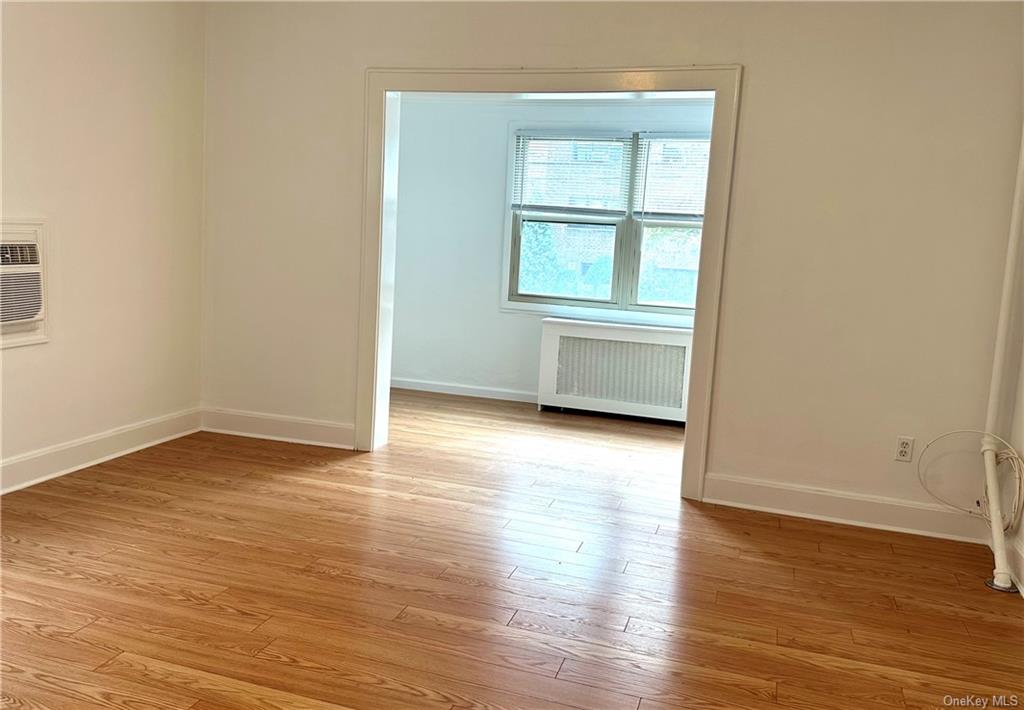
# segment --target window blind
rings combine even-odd
[[[516,137],[513,185],[513,208],[591,210],[608,211],[625,213],[628,208],[633,141],[631,137],[588,138],[528,135],[521,134]]]
[[[706,139],[699,139],[647,136],[641,135],[638,142],[637,178],[634,184],[633,212],[643,215],[703,216],[708,172],[710,141]]]
[[[640,133],[636,142],[631,136],[609,137],[580,137],[521,134],[516,136],[513,178],[513,207],[517,209],[556,210],[591,210],[624,213],[630,210],[641,216],[686,216],[699,217],[703,215],[710,149],[710,139],[673,137]],[[634,144],[637,151],[634,162]]]

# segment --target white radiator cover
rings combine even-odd
[[[540,365],[538,405],[552,406],[680,421],[685,421],[692,338],[692,330],[648,326],[600,323],[546,317],[543,321]]]

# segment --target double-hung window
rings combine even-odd
[[[710,146],[710,137],[658,133],[598,134],[559,134],[522,131],[515,136],[511,208],[512,228],[508,298],[512,301],[691,314],[694,310]]]

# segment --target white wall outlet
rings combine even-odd
[[[913,458],[913,452],[915,440],[913,437],[903,436],[897,437],[897,443],[894,457],[896,461],[907,462],[911,462]]]

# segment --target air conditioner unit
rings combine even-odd
[[[22,345],[44,341],[46,337],[45,329],[46,309],[44,235],[43,223],[39,221],[12,221],[4,220],[0,237],[0,330],[3,347]]]
[[[612,413],[685,422],[693,331],[677,328],[600,323],[546,317],[543,321],[538,405]]]

